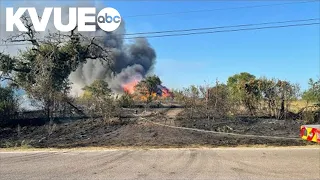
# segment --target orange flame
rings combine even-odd
[[[127,83],[122,85],[123,91],[129,94],[135,95],[132,97],[137,100],[147,101],[150,97],[154,99],[155,98],[159,98],[163,99],[171,97],[173,97],[173,95],[171,91],[167,88],[165,86],[159,85],[158,87],[161,92],[162,90],[162,93],[160,94],[156,94],[158,93],[154,92],[150,95],[148,94],[147,90],[142,90],[145,92],[135,92],[136,90],[136,86],[139,82],[141,80],[135,79]]]
[[[172,96],[171,92],[167,89],[162,89],[162,97],[166,98],[167,97],[171,97]]]
[[[139,83],[139,81],[135,79],[135,80],[132,81],[126,84],[122,85],[123,90],[128,93],[131,94],[133,94],[135,90],[135,86]]]

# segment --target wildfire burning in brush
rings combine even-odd
[[[139,80],[135,80],[137,79],[134,80],[128,83],[122,85],[122,87],[125,93],[126,92],[130,94],[133,94],[135,91],[135,87],[139,82]]]
[[[166,98],[167,97],[173,97],[172,91],[171,93],[170,91],[167,87],[160,85],[156,86],[158,87],[158,91],[160,91],[156,93],[158,94],[162,97]]]
[[[135,79],[131,81],[122,85],[122,87],[124,91],[125,92],[132,95],[137,95],[138,97],[138,99],[145,100],[146,100],[148,95],[147,91],[139,92],[137,92],[137,87],[136,87],[141,80],[140,80]],[[156,91],[151,94],[152,97],[169,98],[173,98],[173,95],[171,91],[166,87],[162,85],[157,85]]]

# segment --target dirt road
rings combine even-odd
[[[224,179],[228,180],[235,179],[247,179],[252,180],[259,179],[308,179],[319,180],[320,178],[320,159],[320,148],[217,148],[215,149],[180,149],[128,150],[110,150],[88,151],[66,151],[44,152],[0,152],[0,179],[6,180],[29,179],[39,179],[43,180],[48,179],[120,179]]]

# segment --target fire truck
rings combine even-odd
[[[300,128],[300,137],[305,140],[319,143],[320,145],[320,124],[318,125],[302,125]]]

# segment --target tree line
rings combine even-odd
[[[320,79],[316,80],[309,79],[309,88],[301,93],[299,84],[290,83],[290,82],[273,78],[271,79],[264,77],[257,78],[253,75],[247,72],[243,72],[229,77],[225,84],[217,81],[214,85],[202,85],[198,86],[192,85],[189,87],[182,90],[174,90],[174,93],[177,100],[185,105],[188,110],[188,115],[190,118],[203,117],[214,119],[216,117],[224,117],[237,115],[264,116],[273,117],[279,119],[296,119],[298,118],[303,119],[304,113],[310,113],[307,108],[310,106],[315,107],[319,106],[320,99]],[[290,110],[293,102],[297,102],[301,100],[308,102],[300,111],[294,113]],[[311,111],[314,115],[308,116],[310,122],[314,121],[314,116],[319,113],[316,111]]]

